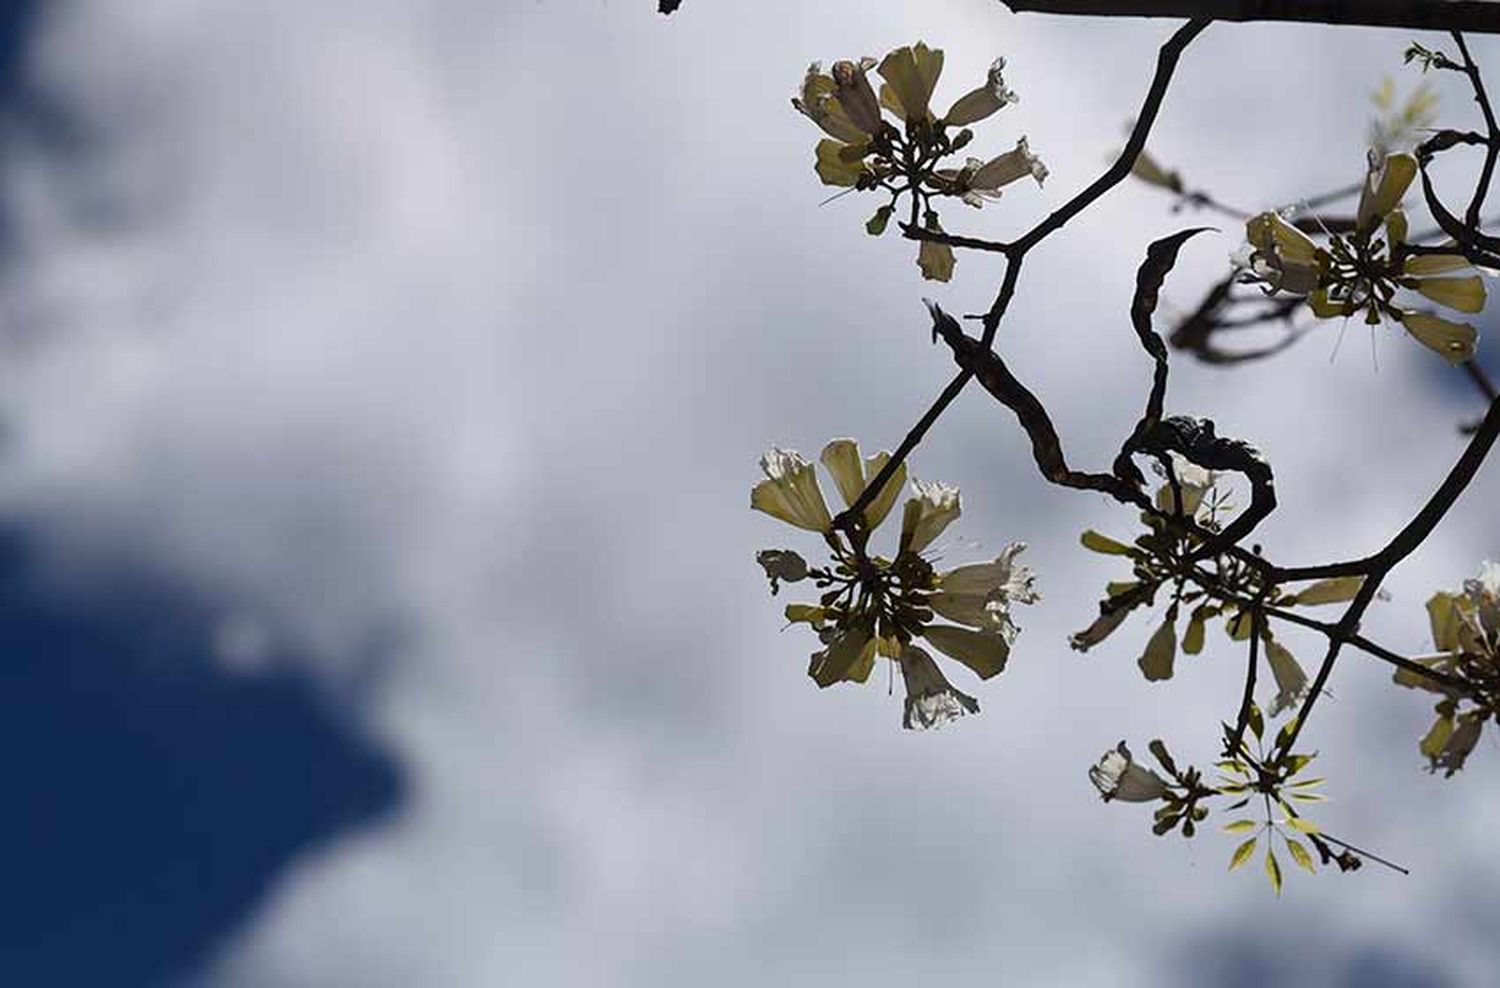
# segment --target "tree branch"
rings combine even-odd
[[[1186,17],[1233,21],[1285,21],[1493,33],[1500,33],[1500,4],[1483,0],[1001,0],[1013,11],[1075,15],[1165,17]]]

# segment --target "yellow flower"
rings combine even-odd
[[[886,83],[881,92],[882,102],[900,117],[908,121],[930,119],[929,103],[943,64],[943,52],[939,49],[930,49],[923,43],[919,42],[914,46],[898,48],[888,54],[879,64],[878,71]]]
[[[832,521],[817,480],[814,467],[794,451],[773,448],[761,458],[760,465],[767,478],[752,489],[751,507],[800,528],[821,533],[832,531]]]
[[[837,87],[833,77],[823,73],[819,62],[813,62],[808,69],[799,94],[791,98],[794,107],[820,127],[831,137],[844,144],[859,144],[865,141],[869,135],[856,126],[834,93]]]
[[[882,128],[883,122],[877,97],[866,76],[866,71],[874,62],[855,63],[844,59],[835,63],[832,70],[835,89],[835,97],[850,121],[866,135],[874,135]]]
[[[1005,106],[1019,101],[1018,96],[1006,86],[1003,77],[1005,58],[997,58],[989,68],[985,84],[961,96],[952,106],[942,120],[949,126],[965,126],[987,118]]]
[[[1026,549],[1025,542],[1013,542],[991,562],[962,566],[938,575],[936,579],[937,590],[928,601],[935,614],[971,628],[998,633],[1010,643],[1018,632],[1010,616],[1009,607],[1012,602],[1033,603],[1041,598],[1035,588],[1035,576],[1029,568],[1015,562],[1015,557]]]
[[[826,445],[819,459],[832,476],[846,507],[851,507],[863,492],[890,460],[888,451],[880,451],[862,462],[857,443],[851,439],[835,439]],[[864,509],[863,517],[867,531],[875,530],[886,517],[898,498],[906,477],[906,468],[903,462],[897,468],[880,492]]]
[[[969,713],[978,713],[979,707],[976,700],[954,688],[928,653],[917,646],[907,645],[900,650],[899,661],[906,689],[902,727],[929,729],[941,727]]]
[[[1406,329],[1418,342],[1439,354],[1453,364],[1461,364],[1473,357],[1478,335],[1476,328],[1466,323],[1455,322],[1430,314],[1417,311],[1402,311],[1400,320]]]
[[[911,485],[915,495],[904,504],[900,548],[902,552],[920,553],[936,539],[949,524],[961,515],[961,498],[959,489],[939,482],[924,482],[913,478]]]
[[[1361,192],[1356,220],[1359,230],[1370,233],[1389,213],[1398,208],[1418,169],[1415,157],[1407,152],[1391,153],[1382,158],[1371,152],[1369,172]]]
[[[1168,784],[1154,771],[1135,762],[1123,739],[1114,749],[1106,751],[1097,764],[1089,770],[1089,779],[1099,791],[1104,801],[1149,802],[1157,800],[1169,792]]]
[[[1265,212],[1251,218],[1246,225],[1247,238],[1254,249],[1249,260],[1253,274],[1273,291],[1285,291],[1292,294],[1305,295],[1315,290],[1327,265],[1327,255],[1308,236],[1274,212]]]
[[[1021,136],[1012,151],[1001,154],[977,169],[969,179],[968,184],[971,191],[985,198],[999,198],[1002,187],[1028,175],[1034,178],[1040,186],[1048,175],[1048,170],[1038,157],[1030,151],[1026,136]]]

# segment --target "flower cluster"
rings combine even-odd
[[[1465,582],[1462,593],[1437,592],[1426,604],[1437,654],[1418,658],[1417,663],[1446,677],[1446,683],[1414,671],[1400,670],[1393,677],[1399,685],[1427,690],[1442,696],[1436,706],[1436,720],[1420,743],[1420,752],[1429,759],[1430,771],[1442,770],[1448,778],[1461,769],[1480,738],[1484,722],[1500,714],[1500,563],[1485,561],[1477,578]]]
[[[808,673],[820,687],[867,680],[879,655],[899,665],[907,689],[903,721],[905,727],[936,727],[979,709],[976,700],[953,687],[918,638],[987,679],[1002,671],[1019,630],[1010,616],[1011,604],[1030,604],[1039,599],[1031,570],[1015,561],[1025,544],[1012,542],[994,560],[938,572],[928,554],[933,543],[961,513],[959,490],[943,484],[911,480],[912,495],[904,504],[897,548],[893,557],[867,554],[868,539],[890,513],[907,478],[904,464],[897,467],[863,510],[851,540],[836,531],[813,465],[793,451],[773,449],[760,460],[765,477],[752,491],[751,506],[796,527],[821,534],[833,556],[827,567],[812,567],[794,550],[766,549],[756,556],[776,592],[780,584],[811,580],[822,592],[817,604],[789,604],[785,611],[788,621],[808,624],[818,635],[822,647],[812,655]],[[846,506],[852,508],[891,460],[885,451],[864,460],[853,440],[839,438],[827,444],[820,457]]]
[[[1310,237],[1275,211],[1252,216],[1245,227],[1251,250],[1243,263],[1242,280],[1263,285],[1266,291],[1302,295],[1317,318],[1347,318],[1361,313],[1370,326],[1387,319],[1400,323],[1416,340],[1457,365],[1473,357],[1478,334],[1474,326],[1397,304],[1398,291],[1413,291],[1442,306],[1466,313],[1480,312],[1486,303],[1486,291],[1478,274],[1457,275],[1472,265],[1453,245],[1429,249],[1408,243],[1408,223],[1400,203],[1419,169],[1414,155],[1399,151],[1382,157],[1372,153],[1369,173],[1361,192],[1354,229],[1347,235],[1329,233],[1327,246],[1320,246]]]
[[[1030,174],[1040,185],[1048,170],[1030,150],[1025,137],[1020,137],[1014,149],[989,159],[967,158],[961,166],[938,167],[944,160],[967,146],[974,137],[969,127],[1019,99],[1003,80],[1004,58],[994,61],[983,83],[963,95],[942,116],[935,116],[930,103],[944,60],[943,52],[920,43],[895,49],[882,59],[838,60],[826,74],[819,63],[812,63],[792,104],[829,135],[816,145],[816,172],[824,184],[862,191],[884,190],[891,201],[878,209],[865,226],[872,235],[884,233],[902,195],[910,196],[910,225],[941,233],[940,216],[932,204],[935,198],[954,197],[978,208],[985,200],[999,198],[1002,188]],[[926,279],[949,281],[955,263],[949,245],[923,240],[917,261]],[[873,69],[883,81],[877,94],[867,74]]]
[[[1197,569],[1190,562],[1203,543],[1203,535],[1219,532],[1223,517],[1234,510],[1215,473],[1174,454],[1160,471],[1168,476],[1155,494],[1156,513],[1142,512],[1141,519],[1147,530],[1129,545],[1090,529],[1081,534],[1081,545],[1098,553],[1125,557],[1132,562],[1133,579],[1108,583],[1097,620],[1069,638],[1071,646],[1085,652],[1113,633],[1134,609],[1152,606],[1159,591],[1171,594],[1165,617],[1149,639],[1137,663],[1146,679],[1156,682],[1172,678],[1177,654],[1196,655],[1203,651],[1209,622],[1225,617],[1224,631],[1231,641],[1246,641],[1252,633],[1252,600],[1271,607],[1314,606],[1350,601],[1359,590],[1362,578],[1346,577],[1318,581],[1295,593],[1264,584],[1259,570],[1230,555],[1207,560]],[[1277,687],[1269,709],[1273,717],[1305,696],[1309,677],[1293,654],[1275,636],[1271,628],[1262,621],[1259,641]],[[1189,610],[1185,628],[1179,638],[1178,622],[1183,610]],[[1172,522],[1191,521],[1192,526]]]

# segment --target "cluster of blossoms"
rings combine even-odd
[[[843,681],[866,682],[879,656],[898,664],[906,686],[903,726],[930,728],[978,711],[977,700],[952,687],[928,651],[914,643],[918,637],[987,680],[1004,669],[1018,629],[1010,617],[1010,605],[1039,600],[1031,570],[1015,561],[1025,544],[1011,543],[992,561],[939,572],[928,554],[934,542],[961,513],[959,490],[943,484],[911,480],[912,496],[905,502],[896,552],[890,557],[865,553],[867,541],[892,510],[907,477],[901,464],[864,508],[851,541],[836,531],[813,465],[795,452],[772,448],[760,461],[766,478],[752,489],[751,506],[789,524],[822,535],[833,557],[826,567],[811,567],[798,552],[772,548],[756,554],[775,594],[780,584],[811,580],[822,592],[817,604],[789,604],[784,611],[789,622],[809,624],[823,646],[812,654],[808,673],[821,688]],[[890,460],[885,451],[863,460],[853,440],[837,439],[827,444],[820,457],[846,505],[851,508]]]
[[[1174,454],[1167,468],[1158,468],[1168,477],[1155,494],[1156,514],[1143,512],[1140,517],[1147,530],[1128,545],[1093,530],[1083,532],[1080,542],[1092,551],[1130,559],[1133,579],[1108,583],[1098,618],[1087,628],[1070,637],[1072,648],[1083,652],[1107,638],[1135,609],[1153,606],[1158,593],[1167,592],[1171,597],[1163,620],[1149,640],[1137,664],[1148,681],[1171,679],[1178,653],[1195,656],[1204,650],[1208,622],[1225,617],[1224,631],[1231,641],[1246,641],[1252,633],[1252,616],[1245,602],[1257,600],[1274,607],[1323,605],[1348,601],[1358,592],[1362,579],[1355,577],[1319,581],[1295,593],[1264,585],[1259,570],[1229,555],[1205,561],[1211,581],[1201,582],[1205,571],[1195,571],[1191,561],[1203,543],[1202,533],[1218,533],[1224,516],[1233,510],[1216,474]],[[1295,657],[1263,622],[1259,639],[1277,688],[1268,710],[1274,716],[1304,697],[1309,678]],[[1188,613],[1185,629],[1179,639],[1178,620],[1185,609]],[[1192,520],[1192,527],[1171,524],[1173,518]]]
[[[1284,292],[1305,297],[1310,310],[1319,318],[1346,318],[1361,314],[1370,326],[1389,318],[1401,324],[1415,339],[1456,365],[1473,357],[1478,334],[1474,326],[1403,306],[1397,302],[1398,291],[1413,291],[1442,306],[1466,313],[1480,312],[1486,303],[1486,290],[1478,274],[1456,275],[1472,266],[1452,243],[1435,249],[1408,244],[1408,222],[1400,203],[1419,169],[1415,156],[1401,151],[1384,156],[1372,154],[1369,173],[1360,195],[1354,230],[1348,234],[1329,233],[1327,246],[1322,246],[1275,211],[1252,216],[1245,227],[1251,250],[1243,263],[1243,280],[1263,285],[1268,292]]]
[[[827,74],[816,61],[811,65],[793,105],[829,135],[816,146],[816,172],[825,185],[864,191],[884,190],[891,198],[865,225],[872,236],[884,233],[902,195],[910,195],[910,224],[941,234],[940,216],[932,204],[937,197],[955,197],[975,207],[1000,196],[1003,187],[1029,174],[1040,184],[1048,170],[1030,150],[1023,135],[1012,150],[987,160],[969,157],[960,167],[939,167],[943,160],[965,148],[974,137],[969,127],[1019,99],[1003,82],[1004,58],[994,61],[983,84],[961,96],[942,116],[934,116],[930,103],[943,63],[943,52],[920,43],[894,50],[881,59],[839,60]],[[949,281],[955,262],[951,246],[923,240],[917,261],[926,279]],[[867,75],[872,68],[883,79],[877,94]]]
[[[1420,752],[1429,759],[1431,771],[1443,770],[1447,777],[1461,769],[1480,738],[1483,725],[1500,711],[1500,563],[1485,561],[1477,578],[1465,582],[1462,593],[1437,592],[1427,603],[1436,655],[1420,657],[1416,661],[1456,682],[1454,687],[1405,669],[1395,673],[1396,683],[1440,694],[1434,724],[1420,742]]]

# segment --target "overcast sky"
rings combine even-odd
[[[1042,483],[1011,417],[977,392],[963,397],[912,458],[914,474],[960,485],[966,508],[947,553],[978,560],[1021,538],[1046,599],[1016,615],[1023,631],[1004,675],[966,688],[984,711],[940,733],[905,733],[881,672],[866,687],[817,690],[804,674],[812,637],[783,623],[752,556],[769,545],[817,549],[747,506],[759,454],[773,442],[812,454],[835,435],[891,448],[951,375],[951,359],[930,344],[923,294],[960,313],[987,307],[1000,273],[995,259],[962,254],[950,286],[921,282],[911,244],[862,232],[873,204],[850,196],[827,205],[810,165],[818,132],[787,103],[809,61],[875,55],[920,38],[948,52],[939,104],[972,87],[1000,54],[1021,100],[978,127],[977,151],[1004,151],[1023,133],[1052,170],[1044,188],[1018,184],[981,212],[947,210],[949,229],[1003,239],[1043,217],[1108,164],[1173,24],[1015,17],[993,1],[691,0],[671,19],[622,0],[372,0],[270,5],[226,0],[78,1],[47,8],[24,62],[30,102],[67,126],[16,125],[2,173],[10,242],[0,290],[8,334],[0,386],[8,443],[0,469],[0,512],[38,548],[38,581],[84,615],[149,577],[213,614],[198,661],[244,689],[291,666],[402,773],[400,804],[266,869],[263,887],[178,965],[183,983],[206,986],[730,985],[939,982],[1100,986],[1228,984],[1483,985],[1494,976],[1499,752],[1488,736],[1460,778],[1425,776],[1415,742],[1431,720],[1428,697],[1391,688],[1386,668],[1352,654],[1304,736],[1327,764],[1326,828],[1409,866],[1413,873],[1291,874],[1279,903],[1258,874],[1224,874],[1235,841],[1211,828],[1190,843],[1151,836],[1148,808],[1100,804],[1085,771],[1108,745],[1165,736],[1182,759],[1208,764],[1239,696],[1240,658],[1217,641],[1168,684],[1143,683],[1134,663],[1151,625],[1138,617],[1087,657],[1066,648],[1118,568],[1076,546],[1082,527],[1131,535],[1134,513]],[[1455,426],[1483,410],[1460,374],[1392,329],[1322,327],[1277,360],[1227,372],[1176,359],[1168,411],[1209,416],[1272,459],[1282,507],[1260,537],[1272,559],[1306,563],[1370,552],[1410,517],[1463,447]],[[1386,73],[1411,86],[1403,32],[1216,24],[1186,52],[1151,146],[1157,157],[1235,204],[1266,209],[1361,177],[1370,93]],[[1201,218],[1171,214],[1157,190],[1132,182],[1035,251],[999,339],[1005,354],[1053,410],[1072,460],[1103,464],[1140,406],[1150,372],[1127,323],[1134,272],[1147,242]],[[1488,468],[1430,542],[1396,572],[1366,629],[1402,652],[1428,648],[1423,600],[1500,556],[1497,471]],[[1165,295],[1181,310],[1221,272],[1242,231],[1191,241]],[[1477,127],[1465,92],[1440,79],[1446,124]],[[1317,640],[1284,635],[1311,669]]]

